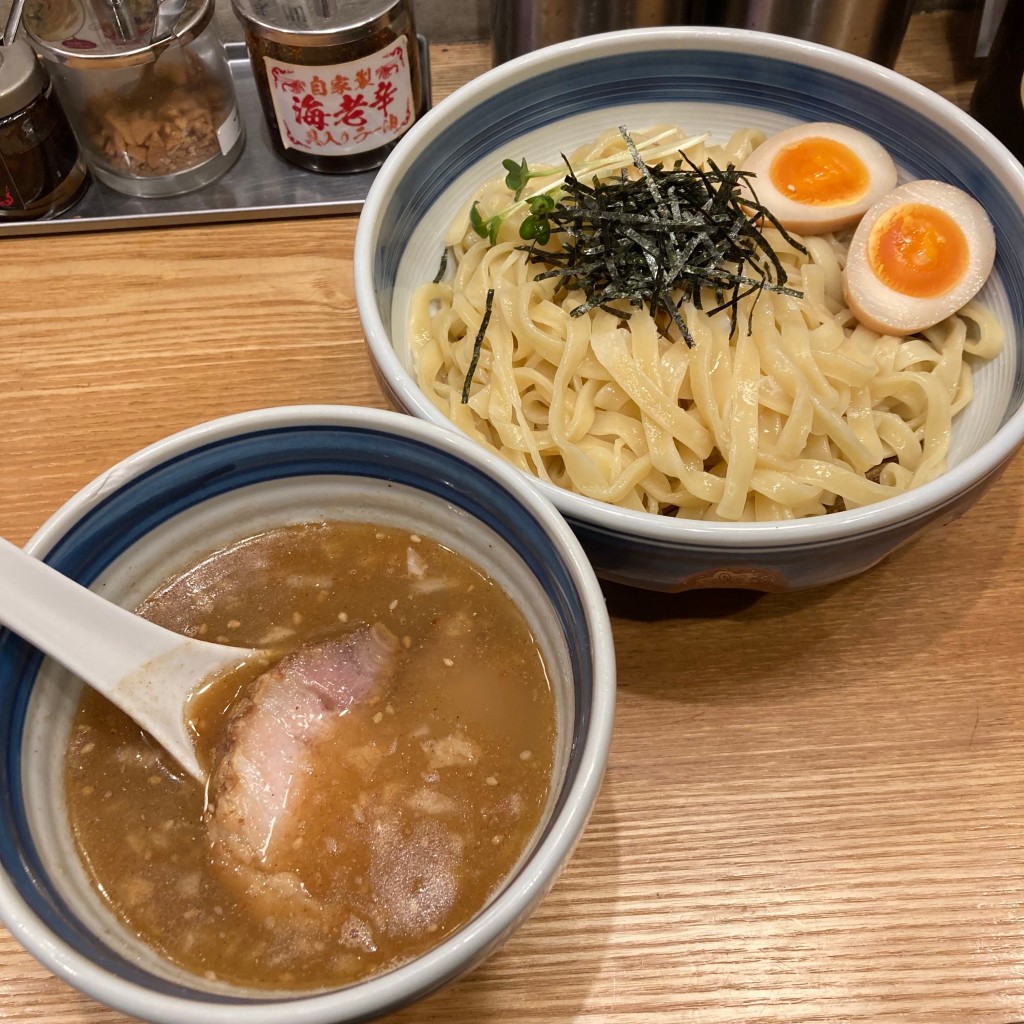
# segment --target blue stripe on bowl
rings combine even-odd
[[[1012,320],[1024,329],[1024,219],[1019,206],[975,151],[899,98],[819,68],[769,57],[736,52],[682,49],[663,49],[641,52],[617,53],[546,71],[491,95],[457,121],[427,139],[383,209],[374,265],[374,281],[381,315],[389,335],[393,290],[405,243],[430,208],[463,171],[531,131],[572,116],[607,107],[646,102],[717,103],[751,107],[753,124],[760,109],[802,120],[829,120],[848,124],[875,137],[912,176],[937,178],[955,184],[975,196],[988,211],[997,232],[996,273],[1007,290]],[[1019,358],[1008,415],[1024,401],[1024,360]],[[684,127],[699,131],[711,126],[685,124],[685,111],[680,112]],[[408,152],[401,143],[392,160]],[[516,157],[514,150],[499,155]],[[425,269],[424,282],[433,275]]]
[[[92,583],[111,562],[151,530],[186,509],[239,487],[294,476],[323,475],[361,476],[409,486],[449,502],[488,526],[516,550],[542,585],[569,643],[576,709],[569,765],[552,820],[563,808],[576,775],[590,721],[589,710],[593,688],[592,655],[585,614],[570,571],[552,540],[508,493],[472,464],[416,440],[369,429],[323,426],[258,431],[221,440],[166,461],[122,486],[82,517],[54,547],[45,560],[61,572],[85,584]],[[155,976],[110,951],[82,926],[49,880],[30,833],[22,795],[21,756],[26,709],[42,658],[35,649],[8,631],[0,629],[0,735],[8,739],[0,767],[0,861],[23,899],[60,939],[113,974],[155,990],[179,997],[230,1003],[256,1001],[201,992]]]

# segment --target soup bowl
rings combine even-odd
[[[80,683],[12,633],[0,629],[0,916],[13,935],[52,972],[99,1001],[136,1017],[163,1022],[282,1024],[365,1020],[407,1004],[463,974],[500,945],[539,902],[571,854],[596,798],[608,752],[614,709],[614,655],[608,618],[596,578],[573,534],[550,504],[498,458],[463,444],[455,434],[392,412],[340,407],[296,407],[247,413],[206,423],[162,440],[113,467],[67,502],[28,543],[27,551],[119,604],[132,608],[160,582],[216,547],[268,528],[292,523],[341,519],[388,524],[430,537],[461,554],[504,588],[523,613],[544,656],[558,716],[552,784],[542,818],[523,855],[477,914],[427,952],[384,973],[334,991],[290,993],[242,988],[198,977],[162,958],[120,923],[94,891],[75,852],[62,785],[64,752],[81,689]]]
[[[893,156],[900,179],[937,178],[965,189],[985,207],[995,227],[997,250],[994,272],[979,297],[1006,329],[1003,353],[975,370],[975,399],[954,421],[947,471],[922,487],[873,505],[806,519],[770,523],[694,521],[624,509],[538,482],[577,533],[601,578],[664,592],[722,585],[781,591],[827,583],[862,572],[930,525],[946,522],[964,513],[1000,474],[1024,440],[1024,169],[992,135],[939,95],[881,66],[820,45],[744,30],[665,27],[592,36],[529,54],[492,70],[447,97],[407,134],[389,157],[369,193],[360,221],[355,250],[356,293],[368,346],[382,389],[396,408],[431,423],[449,423],[418,386],[408,325],[412,293],[435,276],[447,228],[484,182],[501,177],[504,158],[544,165],[618,125],[675,124],[722,142],[738,127],[753,126],[770,133],[800,122],[837,121],[873,135]]]

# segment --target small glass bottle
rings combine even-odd
[[[27,43],[16,41],[0,48],[0,220],[27,220],[55,216],[70,207],[83,193],[88,183],[87,171],[68,121],[54,94],[52,82]]]
[[[250,60],[273,146],[281,156],[302,168],[324,173],[348,173],[376,168],[423,111],[425,91],[422,82],[417,39],[409,0],[232,0],[234,11],[244,25]]]
[[[157,0],[138,0],[83,7],[83,0],[75,0],[80,14],[73,31],[51,23],[67,5],[37,4],[26,9],[24,25],[47,65],[93,176],[115,190],[129,195],[155,198],[182,194],[208,185],[234,166],[244,146],[244,132],[227,58],[213,22],[214,0],[187,0],[170,37],[152,40]]]

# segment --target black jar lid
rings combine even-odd
[[[408,0],[231,0],[236,15],[254,34],[286,45],[320,47],[352,43],[388,28],[397,18],[409,12]]]
[[[0,118],[6,118],[28,107],[46,88],[47,78],[32,49],[27,43],[21,40],[17,40],[9,45],[0,47]]]

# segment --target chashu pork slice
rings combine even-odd
[[[396,637],[384,625],[376,624],[341,638],[303,644],[256,680],[250,697],[232,714],[221,751],[210,777],[207,817],[210,842],[218,858],[250,875],[253,870],[271,875],[278,870],[275,863],[279,851],[290,848],[302,819],[303,788],[317,746],[330,736],[340,716],[353,705],[386,692],[395,669],[400,646]]]

